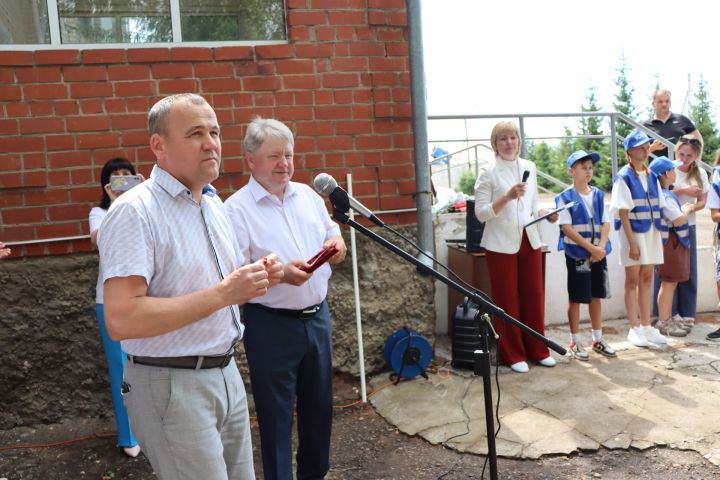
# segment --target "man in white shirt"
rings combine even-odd
[[[163,98],[151,108],[148,118],[151,148],[158,161],[149,179],[126,193],[114,202],[101,226],[98,239],[103,276],[106,325],[111,338],[122,341],[122,349],[129,355],[122,388],[134,433],[160,479],[246,480],[254,478],[250,429],[246,393],[232,353],[243,334],[238,305],[267,292],[282,277],[282,267],[273,255],[245,266],[224,208],[209,183],[218,177],[221,159],[220,128],[213,110],[202,97],[194,94],[181,94]]]
[[[260,431],[264,479],[269,480],[292,480],[292,424],[296,406],[298,427],[297,480],[323,479],[329,469],[329,454],[332,418],[332,360],[331,325],[326,297],[331,268],[326,264],[309,273],[305,271],[309,266],[306,261],[324,247],[335,247],[338,252],[328,262],[337,263],[345,259],[346,247],[338,227],[330,218],[321,197],[306,185],[290,181],[294,172],[294,138],[288,127],[277,120],[256,118],[249,126],[244,141],[247,162],[252,174],[248,184],[224,202],[243,255],[252,262],[274,251],[283,265],[283,282],[244,307],[245,346]]]

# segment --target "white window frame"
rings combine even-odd
[[[290,43],[286,40],[249,40],[227,41],[197,42],[183,42],[181,29],[180,0],[170,0],[172,30],[173,38],[172,42],[146,43],[123,43],[61,44],[59,14],[56,0],[46,0],[47,4],[50,35],[50,44],[0,44],[0,51],[54,50],[72,50],[150,48],[197,47],[213,48],[231,46],[280,45]],[[287,17],[284,20],[287,34]]]

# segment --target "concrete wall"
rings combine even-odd
[[[541,222],[541,232],[543,240],[550,248],[546,261],[545,324],[550,325],[567,323],[567,275],[564,253],[556,251],[560,228],[548,222]],[[607,319],[622,318],[626,316],[626,310],[624,304],[624,269],[618,262],[619,243],[617,230],[611,229],[610,237],[614,250],[608,258],[608,267],[610,280],[611,298],[603,301],[603,318]],[[698,312],[715,310],[718,303],[715,282],[715,270],[712,247],[708,246],[699,246],[698,251]],[[447,251],[445,239],[465,238],[465,214],[441,214],[435,218],[435,242],[439,260],[445,264],[447,260]],[[447,333],[447,286],[436,280],[435,302],[437,319],[436,332],[442,334]],[[581,306],[581,320],[589,320],[587,308]],[[707,243],[707,239],[700,239],[699,243]]]

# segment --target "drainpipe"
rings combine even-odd
[[[434,241],[431,210],[430,171],[428,147],[427,118],[426,92],[424,72],[424,64],[422,38],[421,5],[420,0],[406,0],[406,8],[408,20],[409,37],[410,68],[414,142],[415,162],[418,245],[425,251],[434,255]]]

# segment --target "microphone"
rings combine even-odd
[[[313,185],[316,191],[322,195],[328,196],[332,205],[345,211],[351,208],[356,212],[367,218],[377,225],[383,227],[384,223],[370,210],[340,187],[335,179],[327,173],[320,173],[314,178]]]
[[[522,183],[528,182],[527,181],[528,179],[530,174],[529,170],[525,170],[523,173],[522,179]]]

